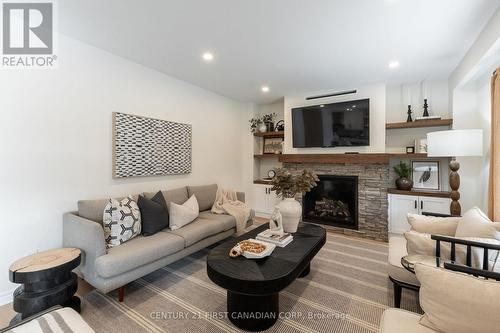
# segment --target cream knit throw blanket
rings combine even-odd
[[[233,216],[236,220],[236,235],[238,236],[245,233],[246,227],[246,222],[248,221],[250,214],[250,208],[244,203],[238,200],[235,190],[229,190],[223,189],[219,187],[217,191],[216,198],[213,206],[211,210],[214,214],[227,214]]]

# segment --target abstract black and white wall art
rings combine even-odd
[[[114,138],[114,177],[120,178],[140,176],[186,174],[191,172],[192,166],[192,125],[177,123],[156,119],[115,112],[113,116]]]

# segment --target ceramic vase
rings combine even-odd
[[[266,124],[260,124],[258,128],[259,132],[263,133],[267,132],[267,128]]]
[[[396,185],[397,189],[402,190],[411,190],[411,189],[413,186],[413,181],[409,179],[405,178],[398,178],[395,183],[396,183]]]
[[[302,208],[300,203],[294,198],[284,198],[277,206],[282,216],[283,228],[285,232],[292,233],[296,233],[298,226],[302,213]]]

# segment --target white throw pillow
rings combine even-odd
[[[492,222],[479,208],[475,207],[466,212],[458,222],[457,228],[455,236],[459,238],[468,237],[493,238],[500,240],[500,223]]]
[[[500,308],[500,282],[476,278],[470,275],[450,271],[438,268],[417,264],[415,268],[416,275],[421,285],[419,295],[420,304],[425,313],[420,320],[420,324],[439,332],[454,333],[485,333],[500,332],[500,316],[497,315]]]
[[[129,196],[121,200],[120,202],[115,199],[110,199],[104,209],[103,216],[103,222],[104,234],[107,248],[117,246],[135,237],[141,233],[141,214],[138,206],[131,196]]]
[[[451,236],[455,236],[457,227],[460,217],[441,217],[427,216],[416,214],[407,213],[407,221],[411,226],[411,230],[418,232],[423,233],[438,235]]]
[[[175,230],[180,228],[192,222],[198,217],[199,213],[199,204],[194,194],[188,200],[181,205],[171,202],[169,210],[170,229]]]

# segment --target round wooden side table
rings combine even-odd
[[[16,323],[32,315],[56,305],[60,305],[66,307],[70,307],[79,312],[81,308],[80,299],[75,294],[78,287],[78,282],[77,275],[71,271],[81,263],[81,250],[74,248],[61,248],[40,252],[23,258],[13,263],[9,269],[9,278],[11,282],[22,284],[14,292],[13,308],[18,314],[11,320],[11,325]]]

